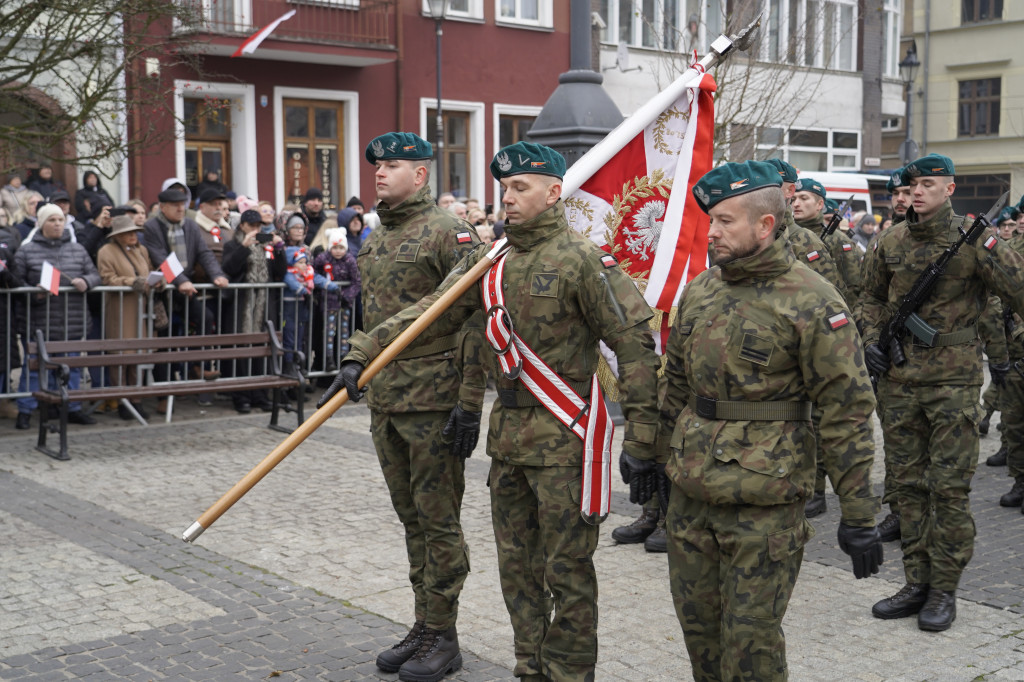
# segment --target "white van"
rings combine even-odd
[[[808,178],[816,181],[825,186],[827,197],[836,201],[841,205],[853,196],[851,212],[865,211],[869,214],[873,214],[872,193],[869,183],[876,184],[880,182],[883,187],[889,176],[836,172],[799,172],[798,176],[802,178]]]

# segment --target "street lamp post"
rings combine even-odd
[[[442,64],[441,57],[442,23],[445,18],[449,4],[449,0],[428,0],[429,13],[435,22],[436,34],[436,68],[437,94],[435,127],[436,149],[436,177],[437,199],[443,193],[444,175],[444,134],[442,112]]]
[[[916,44],[912,43],[908,48],[905,58],[898,63],[901,79],[905,88],[905,121],[906,137],[900,148],[901,163],[905,165],[918,158],[918,145],[912,140],[911,131],[912,90],[917,71],[920,66],[916,50]]]

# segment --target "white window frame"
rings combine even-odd
[[[469,137],[470,141],[469,180],[470,184],[466,191],[466,197],[475,197],[485,190],[485,169],[490,159],[485,156],[484,125],[485,106],[483,102],[477,102],[442,99],[442,112],[454,111],[469,112],[470,121]],[[420,97],[419,118],[420,136],[428,140],[429,132],[437,126],[434,117],[428,117],[428,110],[437,108],[437,98]]]
[[[860,168],[862,159],[863,136],[859,130],[838,128],[829,128],[807,127],[798,129],[817,132],[826,132],[828,143],[825,147],[794,145],[789,144],[791,129],[783,126],[763,126],[774,128],[782,128],[784,132],[784,142],[780,145],[762,145],[759,139],[755,149],[755,158],[763,158],[756,152],[760,150],[779,155],[789,163],[791,151],[801,152],[826,153],[826,169],[822,171],[807,171],[808,173],[819,172],[834,172],[855,170]],[[858,143],[857,148],[841,148],[833,146],[834,133],[848,133],[857,135]],[[837,157],[854,157],[854,166],[839,166],[834,163]]]
[[[809,13],[814,14],[818,37],[811,65],[806,63],[805,45],[802,40],[796,47],[794,62],[787,61],[789,43],[790,3],[786,0],[764,0],[762,8],[767,21],[773,6],[778,7],[779,27],[779,55],[774,60],[771,56],[769,39],[762,40],[759,60],[812,68],[824,68],[848,73],[857,71],[857,46],[859,27],[858,5],[856,0],[798,0],[796,26],[806,27]],[[840,68],[841,56],[839,49],[840,43],[844,37],[841,31],[842,7],[850,7],[854,13],[849,39],[850,51],[848,55],[850,62],[850,68]],[[827,64],[824,52],[824,38],[826,30],[831,33],[832,44],[836,50]],[[826,4],[834,7],[833,13],[835,21],[831,26],[824,26]]]
[[[287,0],[288,4],[309,5],[327,6],[342,9],[349,9],[356,10],[360,9],[360,0]]]
[[[495,0],[495,16],[497,24],[515,27],[546,28],[545,29],[553,28],[553,0],[537,0],[538,4],[538,20],[525,19],[520,17],[522,0],[514,0],[516,16],[512,17],[503,16],[501,12],[502,0]]]
[[[898,64],[901,59],[900,50],[901,45],[900,40],[903,11],[903,0],[885,0],[883,10],[885,16],[889,22],[886,33],[883,39],[885,46],[884,54],[889,57],[883,65],[883,76],[896,79],[900,77]]]
[[[468,4],[469,10],[465,12],[456,10],[449,8],[445,16],[445,20],[466,21],[474,22],[478,23],[484,21],[484,0],[468,0]],[[421,0],[421,14],[427,18],[431,18],[427,0]]]
[[[487,158],[492,160],[500,148],[500,119],[502,115],[517,116],[538,116],[544,107],[495,103],[492,108],[492,149]],[[496,180],[491,183],[491,199],[488,203],[493,205],[496,213],[500,207],[500,183]]]
[[[345,175],[339,187],[339,200],[346,196],[359,196],[360,180],[359,171],[363,147],[360,146],[359,125],[359,92],[351,91],[275,86],[273,91],[275,187],[275,204],[278,208],[284,205],[286,198],[285,192],[286,182],[284,167],[284,132],[283,99],[319,100],[344,103],[343,134]]]
[[[255,115],[256,108],[255,85],[251,84],[188,81],[175,79],[174,84],[175,138],[175,177],[185,179],[185,153],[184,100],[190,96],[202,98],[211,97],[224,99],[232,101],[231,134],[231,189],[238,194],[255,196],[258,188],[256,151],[257,145]]]

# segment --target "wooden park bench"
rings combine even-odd
[[[40,404],[40,428],[36,449],[58,460],[70,460],[67,444],[68,404],[72,401],[128,400],[221,392],[272,389],[272,407],[269,428],[288,433],[292,431],[278,424],[279,410],[296,411],[298,426],[304,421],[305,378],[301,374],[287,375],[282,371],[284,350],[269,320],[263,333],[228,334],[95,340],[46,341],[41,330],[37,331],[35,342],[29,344],[29,368],[40,373],[39,389],[32,394]],[[177,380],[141,385],[90,387],[71,390],[68,386],[70,369],[110,368],[115,371],[135,365],[141,371],[145,365],[178,364],[201,368],[208,362],[255,361],[266,357],[265,372],[254,376],[222,377],[212,380]],[[59,429],[48,423],[48,405],[59,406]],[[57,452],[47,446],[47,435],[52,430],[59,431],[60,447]],[[297,407],[292,409],[282,397],[282,390],[295,388]],[[57,374],[56,389],[51,390],[45,375],[48,371]],[[303,366],[301,352],[294,352],[299,357],[294,365]],[[70,358],[66,353],[80,353]]]

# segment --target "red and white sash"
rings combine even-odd
[[[482,280],[483,303],[486,310],[486,336],[497,356],[502,370],[507,379],[519,379],[531,394],[561,422],[582,440],[584,448],[581,500],[581,514],[586,518],[594,514],[606,516],[610,508],[611,468],[611,447],[614,430],[596,375],[591,378],[590,404],[580,396],[526,344],[514,330],[511,318],[504,304],[502,280],[506,254],[500,256]]]

